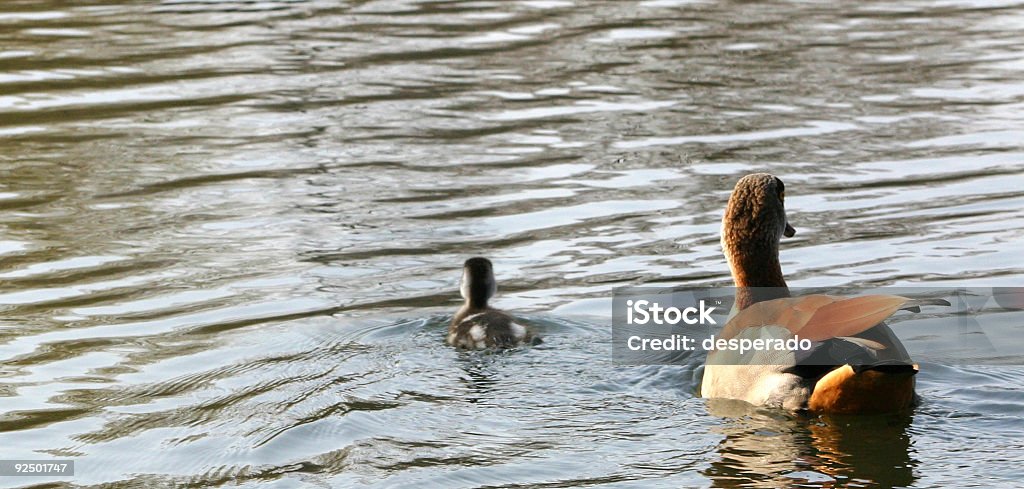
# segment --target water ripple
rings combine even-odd
[[[488,1],[170,0],[132,4],[37,1],[0,5],[0,310],[0,459],[76,458],[76,476],[52,486],[109,487],[315,485],[562,487],[579,485],[947,487],[972,480],[987,487],[1016,487],[1024,374],[1016,367],[958,367],[924,364],[919,383],[922,405],[908,416],[879,419],[806,418],[696,399],[701,357],[677,367],[621,368],[611,364],[607,320],[611,287],[638,284],[729,284],[718,241],[721,211],[734,181],[746,172],[771,171],[786,180],[788,216],[799,234],[783,243],[782,263],[792,286],[885,285],[1019,286],[1024,273],[1017,244],[1024,235],[1022,113],[1024,46],[1019,31],[1024,5],[1016,0],[833,4],[651,0],[642,2]],[[534,323],[546,342],[534,348],[503,353],[460,353],[443,346],[444,329],[457,305],[461,260],[480,253],[495,260],[499,303]]]

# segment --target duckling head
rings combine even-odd
[[[795,230],[787,221],[784,204],[785,186],[779,178],[767,173],[748,174],[738,181],[731,195],[723,218],[721,243],[737,287],[785,287],[778,256],[780,238],[795,236]]]
[[[481,257],[474,257],[465,261],[461,280],[460,291],[468,306],[474,309],[482,309],[487,307],[488,300],[496,293],[496,282],[491,261]]]

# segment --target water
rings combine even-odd
[[[559,487],[613,485],[619,487],[1016,487],[1024,474],[1024,369],[925,364],[918,383],[923,404],[906,417],[813,418],[694,398],[702,358],[687,366],[631,368],[612,366],[607,306],[612,286],[646,284],[712,285],[730,283],[718,244],[719,218],[730,188],[740,175],[767,169],[783,178],[796,237],[785,241],[781,259],[791,285],[1021,286],[1024,227],[1024,3],[1014,1],[805,3],[763,2],[385,1],[69,2],[18,0],[0,8],[0,458],[72,458],[77,475],[64,479],[0,478],[4,487],[350,487]],[[501,307],[536,320],[547,342],[531,350],[494,354],[462,354],[442,345],[446,319],[456,307],[460,262],[479,253],[496,262]]]

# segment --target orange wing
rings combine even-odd
[[[823,341],[831,338],[852,336],[867,330],[880,323],[900,309],[916,308],[922,305],[950,305],[946,301],[939,299],[915,299],[892,295],[870,295],[847,298],[824,295],[810,295],[808,296],[778,299],[756,303],[741,311],[727,323],[720,336],[726,339],[733,338],[746,328],[772,325],[786,328],[793,334],[815,341]]]

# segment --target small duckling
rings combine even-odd
[[[535,340],[531,331],[525,326],[516,322],[513,317],[501,311],[488,306],[488,301],[496,292],[496,284],[491,261],[481,257],[467,259],[464,265],[460,291],[465,302],[453,318],[447,338],[447,343],[461,349],[512,348]]]

